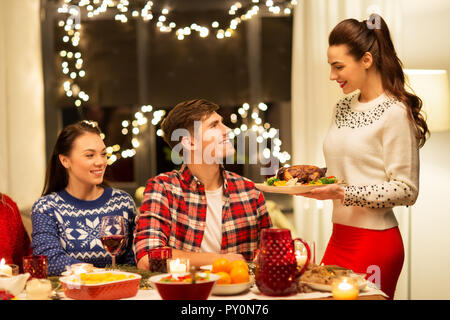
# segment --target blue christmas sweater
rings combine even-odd
[[[32,241],[33,255],[46,255],[48,259],[48,275],[59,275],[66,270],[66,266],[81,262],[90,263],[100,268],[112,263],[112,258],[102,245],[100,237],[101,217],[111,215],[120,215],[124,216],[127,238],[127,242],[123,249],[116,258],[116,264],[130,264],[135,265],[134,253],[132,247],[132,240],[136,216],[136,206],[131,196],[126,192],[113,188],[105,188],[103,194],[95,200],[90,201],[77,199],[64,190],[49,194],[38,199],[33,206],[31,215],[32,225]]]

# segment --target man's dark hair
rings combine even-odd
[[[195,121],[201,121],[220,108],[217,104],[211,102],[204,99],[194,99],[196,100],[185,101],[177,104],[166,116],[161,125],[164,134],[163,137],[170,147],[172,148],[180,142],[181,138],[180,136],[178,140],[172,141],[171,137],[173,132],[177,129],[185,129],[189,131],[193,134],[194,124]]]

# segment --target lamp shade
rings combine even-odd
[[[404,71],[409,81],[408,82],[414,93],[422,99],[423,103],[423,110],[425,111],[427,124],[430,131],[437,132],[450,130],[450,101],[449,92],[448,75],[446,70],[432,70],[410,69],[405,69]]]

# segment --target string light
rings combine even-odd
[[[241,134],[245,134],[249,129],[257,135],[255,139],[258,144],[267,143],[263,144],[267,146],[270,139],[274,146],[272,151],[268,148],[263,149],[263,157],[268,159],[272,156],[276,158],[284,165],[288,165],[287,162],[291,159],[291,155],[286,151],[281,152],[282,141],[278,136],[278,130],[266,122],[263,126],[260,111],[265,113],[268,109],[267,103],[261,102],[252,107],[252,112],[249,118],[250,123],[242,123],[239,127],[235,127],[230,134],[230,139],[233,139]],[[237,112],[241,117],[241,122],[247,121],[247,111],[251,109],[250,104],[246,103],[239,107]],[[229,118],[233,124],[238,124],[238,117],[236,113],[232,113]]]
[[[117,10],[114,19],[126,24],[130,19],[136,19],[140,18],[144,21],[154,20],[153,1],[146,1],[142,8],[136,8],[135,3],[131,6],[129,0],[80,0],[76,1],[64,0],[63,4],[57,9],[58,14],[66,14],[66,20],[60,19],[57,24],[65,33],[61,39],[64,44],[69,47],[59,52],[62,73],[68,77],[63,84],[64,93],[68,98],[73,99],[73,103],[76,108],[80,108],[89,101],[89,95],[85,93],[75,81],[79,78],[86,78],[86,71],[82,69],[84,64],[84,59],[78,48],[81,38],[81,7],[86,10],[88,18],[93,18],[103,14],[110,10]],[[170,33],[175,30],[175,36],[181,41],[194,34],[202,38],[207,38],[213,34],[219,40],[231,38],[242,22],[251,19],[263,11],[272,14],[278,15],[282,12],[286,15],[291,15],[294,7],[298,4],[297,0],[284,1],[264,0],[251,0],[247,6],[238,1],[232,4],[228,10],[229,19],[227,23],[222,24],[215,20],[208,24],[202,25],[194,22],[189,25],[176,27],[178,24],[170,19],[170,8],[162,8],[160,14],[157,14],[156,25],[161,33]],[[133,148],[121,151],[119,145],[107,147],[108,161],[109,166],[121,158],[133,157],[140,145],[137,137],[144,129],[139,127],[145,126],[148,122],[157,127],[165,114],[164,110],[153,110],[152,105],[143,105],[140,112],[135,112],[135,119],[131,121],[123,120],[121,133],[126,136],[133,133],[132,143]],[[232,135],[237,136],[251,130],[259,134],[256,139],[259,144],[274,136],[264,131],[270,128],[270,124],[266,123],[261,127],[262,120],[259,116],[259,111],[263,112],[268,109],[267,105],[261,102],[252,111],[252,124],[242,124],[234,129]],[[280,153],[279,148],[281,141],[277,138],[273,154],[283,163],[290,159],[290,155],[286,152]],[[237,111],[242,119],[247,119],[250,106],[247,102]],[[231,123],[238,125],[238,118],[237,114],[231,114]],[[155,133],[159,136],[163,135],[162,129],[158,129]],[[102,132],[102,139],[106,138]],[[268,155],[265,150],[264,156]]]

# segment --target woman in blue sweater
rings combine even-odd
[[[132,237],[135,225],[136,207],[132,198],[128,193],[108,186],[103,182],[103,178],[107,164],[106,146],[100,136],[100,130],[94,122],[82,121],[65,127],[58,137],[47,170],[43,194],[33,205],[31,217],[32,221],[32,243],[33,253],[37,255],[46,255],[48,259],[48,275],[57,275],[66,270],[66,266],[81,262],[90,263],[97,267],[103,267],[111,263],[111,256],[102,245],[100,237],[100,227],[102,216],[119,215],[124,217],[127,238],[127,242],[117,257],[117,264],[135,264],[134,253],[132,249]]]

